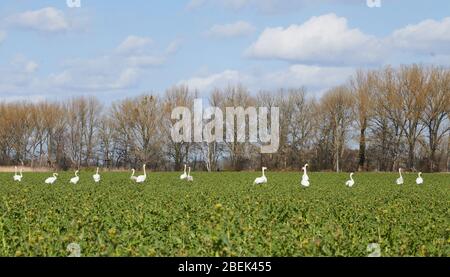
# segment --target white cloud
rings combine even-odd
[[[365,34],[357,29],[349,28],[346,18],[336,16],[335,14],[329,14],[316,17],[313,17],[301,25],[292,25],[286,28],[281,27],[265,29],[256,41],[246,50],[245,54],[249,57],[267,59],[278,59],[304,63],[307,64],[332,64],[336,65],[349,64],[372,63],[378,61],[381,57],[382,47],[380,42],[376,37]]]
[[[112,86],[113,89],[118,89],[129,88],[135,86],[140,77],[140,75],[137,68],[126,68],[120,73],[119,77],[116,82],[113,83]]]
[[[199,77],[195,77],[185,80],[180,81],[178,84],[186,85],[193,89],[197,89],[202,93],[206,93],[215,88],[223,88],[230,85],[242,84],[252,90],[287,88],[307,87],[311,91],[320,92],[337,85],[339,85],[346,81],[356,70],[352,67],[327,67],[300,65],[292,65],[285,69],[272,72],[261,72],[263,73],[249,71],[243,72],[236,70],[226,70],[222,72],[207,75]]]
[[[208,91],[216,87],[224,87],[230,84],[240,83],[248,77],[240,75],[239,71],[231,70],[225,70],[225,71],[207,76],[201,77],[194,77],[190,79],[180,81],[179,84],[182,85],[186,85],[191,88],[198,90],[202,92]]]
[[[142,56],[132,56],[126,59],[126,61],[129,66],[136,67],[146,67],[159,66],[164,64],[166,60],[166,58],[162,56],[140,55]]]
[[[144,50],[150,45],[153,43],[152,39],[147,37],[142,37],[131,35],[126,38],[117,48],[118,53],[123,53],[127,54],[135,52],[140,52]]]
[[[15,55],[7,65],[0,66],[0,95],[12,96],[13,95],[22,94],[25,92],[30,92],[32,87],[37,88],[36,86],[38,79],[35,74],[38,68],[38,64],[30,59],[23,55]]]
[[[432,52],[445,53],[450,53],[450,16],[439,21],[430,19],[422,21],[417,24],[412,24],[393,32],[389,39],[392,44],[398,48],[421,52],[428,54]]]
[[[188,2],[187,6],[186,6],[188,10],[190,10],[200,7],[205,4],[207,0],[192,0]]]
[[[36,72],[38,68],[38,64],[37,63],[33,61],[30,61],[26,63],[25,67],[25,71],[28,73],[32,73]]]
[[[166,53],[151,54],[148,46],[152,43],[152,39],[145,37],[129,36],[121,42],[111,54],[89,59],[75,59],[66,61],[63,65],[63,69],[60,73],[52,74],[48,81],[52,86],[70,90],[97,91],[108,91],[129,89],[138,86],[143,76],[152,68],[163,65],[166,61],[167,57]]]
[[[150,43],[149,39],[136,37],[129,39],[130,37],[108,54],[102,56],[84,59],[74,59],[63,61],[60,68],[52,73],[45,76],[36,74],[39,67],[38,63],[28,59],[22,55],[17,55],[6,67],[0,67],[0,96],[3,97],[12,94],[17,96],[24,95],[36,95],[44,91],[46,95],[54,97],[56,93],[70,93],[74,92],[79,93],[99,93],[120,92],[125,90],[137,88],[143,78],[151,76],[152,68],[163,65],[169,57],[168,52],[172,53],[176,50],[174,45],[170,44],[166,48],[160,49],[160,53],[152,53],[145,47]],[[119,48],[126,52],[118,52]]]
[[[233,37],[246,36],[254,32],[256,29],[254,26],[249,23],[245,21],[238,21],[233,23],[221,25],[215,25],[210,28],[205,34],[211,37],[226,38]]]
[[[353,4],[366,5],[365,0],[295,0],[191,0],[187,5],[187,9],[191,10],[205,6],[209,5],[218,6],[221,8],[233,9],[231,10],[238,11],[244,9],[255,10],[263,13],[270,14],[284,12],[297,11],[302,8],[309,6],[321,4],[326,3],[335,3],[339,2],[341,4]]]
[[[305,86],[309,89],[315,91],[322,91],[341,84],[347,80],[355,72],[355,68],[351,67],[325,67],[317,66],[297,65],[293,65],[286,69],[265,74],[262,79],[263,84],[267,87],[277,88],[278,87],[286,87],[288,88]]]
[[[165,51],[167,55],[171,55],[177,52],[179,49],[182,43],[182,40],[180,39],[175,39],[166,47],[166,51]]]
[[[332,66],[358,65],[363,66],[388,63],[391,57],[408,61],[414,60],[423,61],[430,61],[437,56],[448,56],[450,49],[450,16],[439,21],[430,19],[395,30],[389,35],[385,37],[378,37],[366,34],[358,29],[349,27],[346,18],[340,17],[334,14],[327,14],[311,18],[302,24],[285,27],[266,28],[252,45],[246,49],[245,53],[247,57],[259,59],[272,59],[283,60],[295,63]],[[426,55],[425,60],[421,55]]]
[[[33,30],[45,32],[57,32],[66,31],[70,29],[70,24],[62,11],[51,7],[47,7],[42,9],[32,11],[28,11],[18,14],[13,15],[6,18],[6,24],[16,27]]]
[[[16,72],[27,73],[32,73],[36,72],[38,68],[38,64],[34,61],[29,59],[26,56],[19,54],[15,56],[14,56],[10,63],[10,69]]]

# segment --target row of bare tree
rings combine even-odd
[[[195,169],[213,171],[226,169],[241,170],[267,166],[271,169],[288,170],[297,169],[307,161],[315,170],[367,170],[390,171],[402,166],[411,170],[432,171],[448,171],[450,167],[450,71],[445,68],[411,65],[398,68],[387,67],[379,70],[359,71],[344,85],[330,89],[320,98],[308,97],[305,88],[275,91],[261,91],[254,95],[241,85],[214,90],[206,101],[209,105],[221,108],[259,106],[280,108],[280,148],[276,154],[259,154],[259,145],[252,143],[225,142],[197,143],[176,143],[171,139],[170,131],[174,122],[171,118],[171,111],[178,106],[192,107],[197,94],[183,86],[174,87],[166,91],[164,95],[145,95],[116,102],[106,107],[95,98],[78,97],[62,102],[16,102],[0,103],[0,164],[5,165],[17,164],[21,161],[33,167],[53,167],[63,169],[78,167],[104,166],[110,168],[122,168],[135,167],[145,162],[149,167],[159,170],[179,170],[184,163],[190,163]]]

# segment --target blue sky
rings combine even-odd
[[[213,88],[241,83],[251,90],[285,88],[305,86],[311,95],[319,95],[329,87],[343,83],[358,68],[376,68],[388,64],[393,65],[415,63],[450,65],[450,2],[443,0],[430,1],[382,0],[380,8],[369,8],[365,0],[207,0],[163,1],[135,0],[131,1],[81,0],[80,8],[69,8],[64,0],[43,1],[5,0],[0,3],[0,98],[4,100],[30,99],[59,99],[76,95],[95,95],[107,101],[148,92],[160,93],[173,85],[185,84],[206,96]]]

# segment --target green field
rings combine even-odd
[[[68,256],[67,245],[73,242],[80,244],[82,256],[368,256],[367,245],[372,242],[380,244],[382,256],[450,256],[450,174],[424,174],[425,185],[415,185],[416,174],[405,174],[405,186],[394,185],[397,174],[379,174],[371,173],[355,175],[356,185],[350,189],[343,184],[348,178],[348,174],[310,173],[311,188],[300,188],[300,173],[268,173],[269,184],[258,186],[252,185],[253,180],[261,173],[193,173],[194,183],[189,183],[178,180],[179,173],[150,173],[145,184],[138,185],[131,182],[128,173],[103,173],[101,184],[94,184],[90,172],[80,172],[81,182],[77,185],[68,184],[74,173],[61,173],[55,185],[45,185],[43,180],[51,174],[25,173],[22,183],[13,183],[11,174],[0,174],[0,256]]]

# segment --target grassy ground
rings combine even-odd
[[[11,174],[0,173],[0,256],[68,256],[66,246],[73,242],[80,244],[82,256],[368,256],[367,245],[372,242],[380,244],[382,256],[450,256],[450,176],[446,174],[424,174],[425,184],[421,186],[415,184],[416,174],[406,174],[404,186],[395,185],[396,174],[358,174],[354,176],[357,185],[348,189],[344,184],[348,178],[348,174],[310,173],[311,188],[300,188],[300,173],[272,173],[268,172],[269,183],[262,186],[252,185],[253,180],[261,173],[194,173],[194,183],[189,183],[178,180],[179,173],[150,173],[145,184],[138,185],[131,182],[127,173],[104,173],[100,184],[94,184],[91,177],[92,173],[80,173],[81,181],[77,186],[68,184],[73,173],[61,173],[56,185],[45,185],[43,180],[51,175],[47,173],[25,173],[22,183],[13,183]]]

